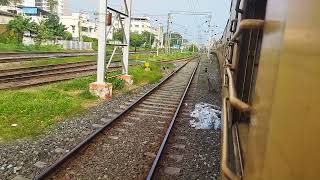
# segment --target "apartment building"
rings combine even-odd
[[[50,10],[49,4],[48,4],[47,0],[24,0],[20,3],[15,3],[17,4],[11,3],[10,5],[6,6],[0,6],[0,10],[10,12],[16,14],[23,13],[22,7],[33,8],[31,7],[36,7],[45,11],[49,12]],[[57,0],[58,3],[54,10],[54,12],[60,16],[62,16],[64,12],[64,1],[66,0]]]
[[[72,13],[72,15],[70,16],[60,16],[60,22],[65,25],[65,26],[67,29],[67,31],[71,33],[73,38],[77,40],[78,40],[80,36],[87,36],[93,38],[98,38],[97,28],[97,24],[95,21],[91,20],[89,15],[82,13]],[[111,33],[108,34],[107,39],[112,39],[113,35],[112,31]]]
[[[141,34],[141,33],[145,31],[150,32],[154,34],[156,34],[157,30],[153,28],[152,28],[151,24],[150,19],[149,17],[132,17],[131,22],[131,26],[130,31],[133,32]],[[120,29],[121,25],[120,27],[119,21],[115,18],[113,18],[114,20],[113,24],[116,29]]]
[[[34,0],[35,2],[35,6],[40,8],[46,11],[50,11],[50,9],[49,4],[47,0]],[[57,0],[58,4],[54,10],[59,16],[62,16],[64,12],[64,0]],[[28,1],[28,0],[24,0],[27,1]],[[31,1],[33,0],[30,0]]]

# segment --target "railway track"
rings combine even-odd
[[[67,57],[86,56],[93,56],[98,54],[95,52],[49,52],[51,53],[44,52],[40,52],[38,53],[0,53],[0,64],[3,63],[10,63],[27,61],[31,61],[37,59],[54,58],[63,57]],[[130,54],[134,54],[139,53],[143,54],[150,53],[157,53],[154,51],[138,51],[136,52],[130,52]],[[121,53],[115,53],[115,55],[121,55]],[[106,53],[110,54],[113,52],[108,52]]]
[[[92,56],[97,54],[94,52],[56,52],[54,53],[0,53],[0,64],[3,63],[9,63],[26,61],[30,61],[36,59],[50,58],[65,57],[85,56]]]
[[[39,85],[49,83],[61,81],[68,80],[79,77],[85,76],[92,75],[96,73],[96,61],[83,61],[81,62],[63,63],[61,64],[45,65],[23,68],[16,68],[12,69],[0,70],[0,90],[9,89],[20,88]],[[110,68],[114,70],[110,70],[109,72],[113,72],[117,70],[114,69],[121,67],[121,64],[119,62],[111,63]],[[135,61],[130,63],[130,67],[131,66],[139,64],[140,63]],[[188,60],[188,59],[180,59],[176,60],[176,62]],[[164,62],[157,62],[160,63],[166,63]]]
[[[125,179],[129,177],[135,179],[139,179],[147,177],[147,175],[155,158],[162,141],[168,134],[166,129],[172,127],[172,121],[176,118],[184,98],[200,62],[195,59],[187,62],[162,81],[154,88],[142,96],[136,102],[127,102],[128,106],[117,113],[113,113],[104,119],[104,126],[91,135],[69,152],[41,173],[35,179],[71,179],[85,179],[89,177],[92,179],[98,178],[113,179]]]
[[[72,79],[78,77],[86,76],[91,75],[96,73],[96,61],[84,61],[82,62],[67,63],[52,65],[47,65],[25,68],[12,69],[4,70],[0,70],[0,88],[1,90],[5,89],[9,89],[26,87],[55,82]],[[115,69],[108,72],[116,71],[116,68],[122,67],[117,63],[115,64],[111,64],[110,68]],[[138,63],[131,63],[132,66]]]
[[[218,119],[212,118],[209,114],[213,113],[217,117],[221,116],[220,106],[218,106],[220,98],[209,90],[212,82],[212,84],[217,84],[213,79],[209,80],[213,75],[214,70],[210,69],[208,73],[207,67],[213,66],[209,59],[203,58],[199,66],[195,76],[184,99],[177,118],[172,121],[172,127],[167,132],[168,136],[162,142],[163,148],[159,149],[156,159],[153,164],[153,168],[149,172],[147,179],[174,179],[178,180],[191,179],[219,179],[220,163],[220,130],[216,127],[218,123]]]

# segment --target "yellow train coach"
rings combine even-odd
[[[313,180],[320,179],[320,77],[320,38],[319,34],[320,28],[320,0],[231,0],[230,17],[221,40],[214,45],[214,51],[220,61],[223,84],[223,140],[221,168],[222,179],[269,180]]]

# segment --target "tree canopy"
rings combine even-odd
[[[36,23],[29,18],[22,16],[18,16],[9,22],[8,27],[11,30],[15,32],[19,36],[20,40],[21,41],[22,41],[23,35],[25,32],[29,32],[36,35],[36,39],[38,43],[40,43],[44,40],[51,39],[56,39],[59,37],[66,37],[69,39],[70,34],[66,34],[66,30],[65,26],[61,23],[59,17],[55,15],[48,15],[46,18],[39,22],[39,24]]]
[[[113,39],[117,41],[121,41],[122,43],[123,39],[123,32],[120,30],[116,30],[118,31],[114,31],[113,34]]]
[[[137,48],[137,47],[141,47],[141,45],[142,45],[146,42],[144,36],[142,34],[136,33],[131,33],[130,44],[130,45],[135,47],[135,52]]]
[[[54,12],[58,4],[58,1],[56,0],[47,0],[47,4],[49,8],[49,10],[51,13],[55,13]]]
[[[146,45],[146,47],[152,48],[151,47],[155,39],[155,35],[152,33],[147,31],[143,31],[145,32],[142,32],[142,35],[145,41]]]
[[[8,28],[16,33],[21,39],[23,36],[24,32],[33,32],[37,31],[37,27],[36,23],[32,22],[31,19],[32,18],[26,18],[22,16],[18,16],[12,20],[8,23]]]

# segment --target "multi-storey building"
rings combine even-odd
[[[47,11],[51,11],[50,10],[49,4],[47,0],[35,0],[35,6],[45,10]],[[57,0],[58,3],[54,10],[59,16],[62,16],[64,12],[64,0]]]
[[[87,36],[93,38],[98,38],[97,29],[97,23],[91,20],[89,15],[82,13],[72,13],[72,15],[70,16],[61,16],[60,19],[61,23],[64,24],[67,29],[67,31],[71,33],[73,38],[76,40],[79,40],[79,37]],[[107,37],[107,39],[112,39],[112,32],[110,32]]]
[[[145,31],[150,32],[154,34],[156,34],[156,30],[155,29],[151,27],[150,18],[148,17],[132,17],[131,20],[131,26],[130,31],[133,32],[141,34],[141,33]],[[115,18],[113,18],[114,20],[113,24],[116,29],[119,29],[121,27],[118,20]]]
[[[10,12],[16,14],[23,13],[21,6],[22,7],[26,7],[30,8],[32,7],[36,7],[45,11],[50,11],[50,8],[47,0],[24,0],[20,3],[15,3],[17,4],[11,3],[10,5],[6,6],[1,6],[0,9],[1,10]],[[54,9],[54,12],[60,16],[62,16],[64,12],[64,0],[57,0],[58,4],[57,5]]]

